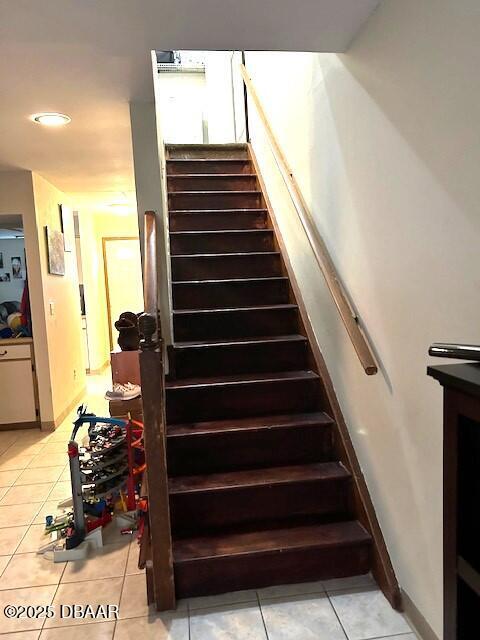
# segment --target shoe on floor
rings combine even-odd
[[[141,396],[141,390],[140,386],[128,382],[124,384],[116,383],[113,384],[113,391],[106,391],[105,398],[109,400],[129,400]]]

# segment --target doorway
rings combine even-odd
[[[244,89],[240,71],[243,54],[239,51],[156,51],[157,63],[158,109],[161,115],[162,138],[166,144],[216,144],[246,142],[247,132]]]
[[[126,311],[131,311],[138,314],[144,310],[143,288],[139,239],[134,237],[103,237],[103,250],[105,281],[110,348],[113,352],[116,342],[117,331],[114,325],[120,314]]]
[[[22,214],[14,215],[0,215],[0,390],[0,431],[4,430],[33,428],[39,426],[39,406],[32,333],[32,326],[27,279],[27,270],[24,227]]]

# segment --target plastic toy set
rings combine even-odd
[[[80,406],[68,446],[68,452],[72,491],[72,497],[60,504],[66,510],[59,517],[46,516],[46,533],[51,535],[51,542],[38,551],[56,562],[85,558],[90,547],[103,547],[102,528],[111,522],[115,515],[116,524],[126,533],[133,533],[136,529],[137,488],[144,470],[143,425],[136,421],[97,416],[86,412],[86,407]],[[81,445],[77,441],[78,432],[82,426],[88,426],[88,434]]]

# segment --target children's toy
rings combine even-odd
[[[119,497],[123,498],[123,488],[127,489],[126,508],[130,511],[135,511],[136,507],[135,487],[141,472],[145,469],[143,447],[143,424],[134,421],[112,418],[99,417],[88,412],[82,404],[79,410],[68,446],[68,452],[72,490],[72,497],[59,505],[67,510],[55,518],[47,515],[45,532],[51,535],[52,541],[39,551],[55,562],[85,558],[90,546],[99,547],[103,546],[101,529],[112,520],[112,514],[115,502]],[[84,445],[80,445],[76,440],[79,429],[88,424],[88,439]],[[124,528],[135,529],[135,519],[126,515],[118,525]]]

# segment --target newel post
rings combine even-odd
[[[165,385],[162,338],[158,318],[150,313],[145,313],[140,316],[139,327],[142,338],[140,345],[140,367],[144,422],[144,437],[148,494],[148,506],[151,558],[147,563],[147,589],[149,602],[155,602],[157,610],[171,610],[176,606],[170,521],[166,451]]]

